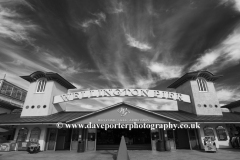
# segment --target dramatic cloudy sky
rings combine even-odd
[[[187,72],[198,70],[207,70],[217,75],[224,75],[215,84],[220,103],[225,104],[240,99],[240,14],[240,0],[234,0],[107,0],[32,0],[0,0],[0,79],[6,74],[7,80],[27,89],[30,84],[18,76],[28,75],[35,71],[57,72],[76,86],[81,90],[109,88],[144,88],[166,90],[168,85]],[[167,100],[126,98],[101,98],[89,100],[69,102],[69,109],[96,109],[122,101],[127,101],[140,106],[151,109],[176,109],[176,102]]]

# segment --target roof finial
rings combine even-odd
[[[3,79],[5,80],[6,76],[6,74],[5,72]]]

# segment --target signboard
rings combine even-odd
[[[139,89],[101,89],[99,90],[92,90],[84,91],[69,93],[61,95],[58,95],[54,97],[53,104],[75,100],[87,99],[91,98],[108,97],[142,97],[153,98],[166,99],[180,101],[184,102],[191,103],[190,96],[188,95],[183,94],[179,93],[171,92],[157,90]]]

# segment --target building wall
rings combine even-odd
[[[28,92],[24,105],[23,110],[21,116],[44,116],[56,113],[61,111],[64,109],[65,109],[64,103],[62,104],[58,104],[54,105],[52,104],[53,98],[53,96],[67,93],[67,89],[56,82],[54,81],[47,81],[44,93],[36,93],[37,82],[35,82],[31,83],[29,87]],[[46,108],[42,107],[46,104]],[[26,106],[30,106],[29,107],[27,110]],[[39,105],[40,107],[38,108],[37,106]],[[34,108],[31,107],[34,106]]]
[[[192,113],[196,113],[194,105],[193,93],[192,92],[190,81],[187,81],[187,82],[177,88],[176,87],[176,92],[179,93],[186,94],[190,96],[191,102],[192,103],[186,103],[178,101],[177,100],[178,109],[186,112]]]
[[[203,128],[207,126],[212,127],[214,131],[216,146],[218,148],[232,148],[230,142],[229,143],[230,138],[225,124],[201,124],[200,126],[199,133],[200,137],[199,135],[200,141],[199,139],[200,143],[201,149],[204,149],[204,145],[203,147],[204,142],[203,139],[205,138]],[[219,141],[217,135],[216,131],[216,127],[220,125],[222,126],[226,129],[227,139],[228,140],[223,141]]]
[[[191,104],[184,103],[180,102],[178,102],[178,106],[179,110],[182,110],[187,112],[194,113],[198,115],[222,115],[222,113],[217,96],[213,82],[207,82],[207,85],[208,91],[206,92],[199,91],[198,85],[196,80],[191,80],[178,87],[176,90],[179,93],[187,94],[190,95],[191,99]]]
[[[30,135],[33,128],[38,127],[41,129],[41,132],[39,140],[40,148],[41,151],[44,151],[45,149],[46,140],[47,132],[47,126],[45,125],[38,126],[34,125],[24,125],[26,126],[21,125],[23,126],[18,126],[16,129],[15,135],[14,137],[14,141],[17,141],[18,133],[20,129],[24,127],[28,129],[28,133],[26,141],[29,142]]]
[[[191,83],[193,95],[194,101],[194,105],[196,109],[196,114],[199,115],[222,115],[222,113],[217,96],[213,82],[207,82],[208,90],[207,92],[199,92],[197,81],[190,81]],[[204,106],[205,105],[207,106]]]
[[[48,113],[52,114],[65,110],[66,110],[66,103],[53,104],[53,97],[57,95],[64,94],[65,94],[69,91],[64,87],[59,84],[60,83],[54,82],[52,88],[53,86],[52,92],[50,98],[51,96],[51,100],[49,101],[51,101],[49,105],[50,109],[50,112]]]

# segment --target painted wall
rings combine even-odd
[[[28,142],[30,137],[31,131],[33,128],[38,127],[41,129],[41,132],[39,140],[40,148],[41,151],[44,151],[46,142],[47,130],[47,126],[45,125],[38,125],[40,126],[32,125],[25,125],[23,126],[18,126],[16,129],[15,135],[14,137],[14,141],[17,141],[18,133],[20,129],[24,127],[28,129],[28,133],[26,141]]]
[[[179,93],[181,93],[189,95],[191,100],[191,103],[185,103],[178,101],[177,100],[178,108],[178,109],[186,112],[192,113],[196,113],[196,111],[194,105],[193,93],[192,92],[190,81],[188,81],[186,82],[177,88],[176,87],[176,92]]]
[[[201,124],[200,127],[199,131],[200,139],[200,143],[201,149],[204,149],[204,145],[203,147],[204,142],[203,140],[205,136],[204,137],[204,133],[203,128],[206,126],[212,127],[214,131],[215,139],[217,140],[215,140],[217,148],[232,148],[230,142],[229,143],[230,138],[225,124]],[[227,136],[227,140],[225,141],[219,141],[217,135],[216,131],[216,127],[220,125],[223,126],[226,130]]]
[[[208,91],[206,92],[200,92],[198,86],[197,82],[196,80],[192,80],[185,83],[176,89],[177,92],[185,94],[189,94],[191,97],[192,104],[187,104],[180,102],[178,102],[179,111],[180,110],[182,110],[187,112],[194,113],[198,115],[222,115],[222,113],[217,96],[213,82],[207,82]]]
[[[30,84],[26,98],[24,105],[23,110],[21,114],[21,117],[28,116],[44,116],[49,115],[54,113],[59,112],[65,109],[65,104],[60,104],[54,105],[52,104],[53,96],[65,93],[67,93],[67,89],[56,82],[54,81],[47,81],[44,93],[36,93],[37,82],[34,82]],[[46,108],[42,107],[46,104]],[[26,106],[30,106],[29,107],[27,110]],[[34,106],[34,108],[31,107]],[[37,107],[40,106],[39,108]]]

